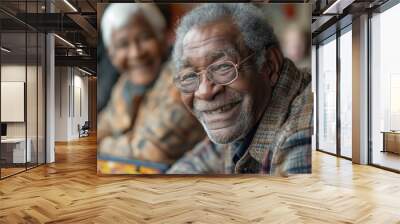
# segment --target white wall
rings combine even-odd
[[[36,66],[29,66],[25,67],[25,65],[11,64],[6,65],[1,65],[1,81],[8,82],[8,81],[12,82],[16,81],[21,82],[26,82],[25,78],[27,70],[28,74],[28,83],[30,87],[33,85],[35,88],[27,88],[27,102],[29,109],[27,109],[29,113],[27,113],[27,119],[29,123],[28,126],[28,137],[31,132],[30,128],[36,129],[36,121],[37,117],[36,113],[32,113],[32,111],[36,111],[37,102],[36,96],[36,80],[32,80],[31,74],[35,74],[36,78]],[[7,137],[25,137],[25,130],[26,122],[7,122]],[[7,108],[1,108],[1,110],[7,110]],[[34,122],[34,124],[31,123]]]
[[[55,141],[64,141],[68,140],[68,102],[69,98],[68,93],[69,80],[68,73],[68,67],[56,67],[55,70],[55,127]]]
[[[78,130],[77,128],[78,124],[83,125],[85,121],[88,121],[88,77],[86,76],[82,76],[83,73],[79,72],[79,70],[74,69],[74,74],[75,72],[74,79],[74,93],[73,91],[74,97],[73,95],[74,103],[73,113],[72,126],[72,133],[71,131],[72,136],[78,137]],[[78,71],[78,76],[76,73]]]
[[[1,68],[1,81],[16,81],[25,82],[26,69],[25,65],[20,65],[16,64],[12,65],[11,64],[9,65],[2,65]],[[25,122],[10,122],[12,123],[7,123],[7,136],[10,137],[25,137]],[[1,110],[5,110],[8,108],[1,108]],[[29,66],[27,70],[30,70]]]
[[[88,119],[88,78],[81,72],[78,69],[70,67],[56,67],[56,75],[55,108],[55,123],[56,127],[55,138],[56,141],[67,141],[76,139],[79,137],[78,128],[78,124],[83,125]]]
[[[25,104],[24,106],[25,98],[25,82],[7,82],[1,81],[1,109],[2,107],[1,114],[1,122],[25,122],[24,113]],[[36,105],[33,106],[36,108]]]
[[[44,76],[41,66],[31,65],[25,66],[25,64],[3,64],[1,67],[1,81],[18,82],[24,82],[26,85],[26,104],[22,108],[22,113],[26,113],[26,120],[22,122],[7,122],[7,137],[14,138],[24,138],[26,135],[28,139],[30,139],[32,155],[32,161],[35,162],[37,157],[40,163],[44,163],[45,138],[44,140],[45,131],[44,128],[45,124],[44,105],[45,94],[44,85]],[[9,107],[2,107],[1,110],[13,110]],[[8,97],[3,95],[2,97]]]

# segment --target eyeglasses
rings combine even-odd
[[[220,85],[228,85],[234,82],[238,78],[238,74],[239,66],[241,65],[256,53],[254,52],[248,56],[240,62],[236,64],[234,62],[230,61],[217,62],[212,64],[207,67],[206,72],[206,77],[215,84]],[[178,77],[174,78],[174,82],[177,87],[181,92],[186,93],[192,93],[196,91],[199,87],[200,83],[201,72],[196,72],[192,71],[188,72],[186,71],[179,75]]]

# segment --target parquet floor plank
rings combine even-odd
[[[96,176],[96,141],[94,137],[88,137],[75,142],[56,144],[56,163],[42,166],[0,181],[0,223],[164,223],[373,223],[400,223],[400,175],[368,166],[356,165],[348,161],[318,152],[313,152],[313,174],[293,176],[288,178],[271,177],[255,175],[249,176],[245,175],[224,177],[218,176],[159,176],[155,177],[121,176]]]

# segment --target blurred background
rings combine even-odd
[[[262,8],[263,12],[270,23],[273,27],[276,35],[280,39],[282,50],[286,57],[290,58],[299,68],[310,72],[311,66],[311,4],[297,3],[253,3],[258,7]],[[102,40],[101,39],[101,29],[98,25],[98,47],[97,51],[98,67],[98,75],[97,108],[100,112],[108,102],[111,92],[113,86],[118,79],[119,75],[115,68],[111,64]],[[166,19],[167,23],[166,46],[171,49],[175,39],[175,35],[174,31],[180,18],[188,12],[203,3],[182,3],[170,4],[158,3],[157,5]],[[104,11],[109,4],[105,3],[97,3],[97,23],[99,25]]]

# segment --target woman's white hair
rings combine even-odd
[[[101,28],[102,36],[105,46],[108,48],[110,45],[112,33],[116,30],[120,29],[132,22],[133,17],[139,14],[143,15],[152,27],[153,30],[156,34],[158,39],[162,40],[163,38],[164,31],[166,27],[166,23],[165,19],[160,11],[157,6],[153,3],[111,3],[106,9],[101,20]]]

